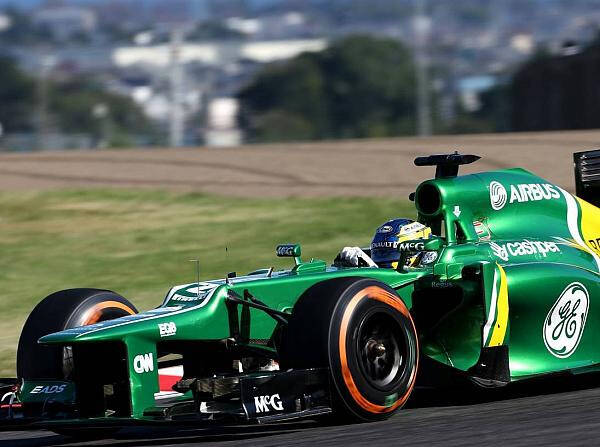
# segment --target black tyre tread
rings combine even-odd
[[[280,364],[283,369],[293,368],[330,367],[329,350],[330,342],[329,338],[331,322],[336,311],[337,306],[345,292],[354,287],[358,290],[369,285],[379,285],[389,290],[389,287],[370,278],[358,277],[345,277],[326,281],[316,284],[307,290],[296,303],[292,312],[292,317],[283,335],[280,356]],[[332,423],[363,422],[371,420],[380,420],[388,418],[393,412],[378,415],[369,419],[360,416],[345,404],[342,397],[333,388],[337,386],[332,383],[332,405],[335,413],[329,418]]]
[[[283,369],[294,368],[329,367],[328,350],[329,325],[336,305],[343,291],[361,278],[355,277],[348,277],[325,281],[312,286],[301,296],[294,306],[291,319],[283,334],[280,358],[280,364]],[[331,396],[334,413],[326,419],[332,424],[339,424],[356,421],[352,414],[348,412],[340,397],[332,390]]]
[[[347,277],[320,282],[308,289],[299,299],[294,306],[291,319],[283,335],[280,361],[283,368],[328,367],[328,349],[327,344],[330,322],[333,312],[341,295],[349,286],[364,278],[354,277]]]
[[[136,308],[127,300],[114,292],[102,289],[80,288],[76,288],[59,291],[51,294],[38,303],[28,317],[22,330],[18,345],[17,356],[17,374],[19,378],[32,379],[40,378],[55,379],[62,378],[62,361],[57,363],[57,359],[62,359],[62,347],[44,346],[37,343],[38,339],[45,335],[73,327],[73,316],[78,314],[87,303],[103,299],[119,301],[128,306],[137,313]]]

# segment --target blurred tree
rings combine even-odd
[[[31,130],[32,126],[32,117],[34,108],[35,86],[34,81],[22,73],[11,58],[5,57],[0,57],[0,122],[3,126],[4,132],[10,132]]]
[[[270,65],[258,74],[253,81],[238,94],[241,104],[240,122],[247,131],[251,140],[260,141],[335,138],[375,137],[414,134],[415,87],[414,68],[410,53],[404,46],[393,40],[364,36],[352,36],[338,41],[322,52],[303,54],[285,63]]]
[[[11,23],[10,26],[0,32],[0,43],[6,46],[23,45],[39,43],[47,44],[54,41],[52,34],[47,27],[33,23],[29,15],[12,6],[8,6],[1,12],[9,17]]]
[[[143,112],[130,98],[110,93],[104,90],[102,86],[84,78],[71,78],[67,81],[59,82],[48,82],[48,99],[47,114],[54,131],[70,133],[86,133],[94,136],[97,140],[106,139],[109,146],[123,145],[125,141],[133,142],[133,138],[143,138],[145,144],[161,144],[160,137],[155,125],[145,116]],[[28,132],[35,130],[38,95],[36,91],[36,80],[23,73],[12,59],[7,57],[0,57],[0,122],[5,133]],[[101,117],[93,111],[101,104],[107,111]]]
[[[512,129],[519,131],[577,129],[596,128],[600,127],[600,91],[597,81],[600,75],[600,46],[593,42],[583,51],[576,50],[572,52],[564,51],[563,55],[554,56],[540,53],[526,63],[515,73],[510,88]]]
[[[278,110],[274,110],[262,114],[258,120],[258,124],[255,137],[257,141],[295,141],[305,139],[312,133],[312,127],[310,122],[304,118],[296,115]]]
[[[490,16],[489,18],[490,10],[489,5],[478,1],[474,3],[466,3],[458,5],[456,11],[459,20],[466,25],[475,26],[480,26],[489,22]]]
[[[450,122],[444,124],[440,123],[437,124],[440,133],[457,134],[506,132],[511,130],[510,125],[510,97],[509,93],[510,87],[507,83],[500,83],[479,94],[480,107],[475,111],[470,112],[465,110],[459,103],[456,107],[456,117]]]
[[[111,146],[122,145],[126,135],[140,135],[152,133],[154,127],[138,106],[129,98],[104,91],[100,86],[87,79],[73,79],[68,82],[53,84],[50,90],[49,99],[49,110],[61,131],[67,132],[88,133],[99,139],[108,138],[107,144]],[[94,110],[100,104],[104,105],[106,111],[105,116],[95,116]],[[109,135],[104,135],[109,127]]]

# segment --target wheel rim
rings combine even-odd
[[[72,346],[68,345],[63,347],[63,375],[65,379],[70,379],[72,375],[74,366]],[[93,323],[87,323],[83,325],[87,325],[105,321],[110,320],[128,315],[129,313],[117,308],[109,308],[103,312],[95,318]]]
[[[368,383],[377,388],[383,390],[392,389],[403,373],[407,365],[408,349],[405,337],[397,320],[386,312],[372,312],[364,317],[359,327],[357,339],[357,358],[360,369]]]

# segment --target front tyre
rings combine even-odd
[[[125,298],[111,291],[106,290],[77,288],[59,291],[52,294],[43,299],[33,310],[26,321],[20,336],[17,353],[17,374],[19,378],[32,380],[37,379],[61,380],[69,378],[72,370],[72,362],[70,347],[50,346],[41,345],[37,343],[38,339],[46,335],[74,327],[88,325],[137,313],[136,308]]]
[[[418,344],[416,330],[408,309],[394,290],[382,283],[370,279],[354,278],[342,278],[315,285],[304,294],[295,305],[290,322],[282,341],[281,358],[282,368],[328,367],[331,373],[334,410],[342,419],[358,421],[375,421],[387,418],[404,405],[411,393],[415,383],[418,366]]]

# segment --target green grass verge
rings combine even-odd
[[[195,265],[189,259],[200,259],[202,279],[220,278],[231,270],[243,274],[257,268],[290,266],[290,260],[275,258],[274,249],[278,243],[297,242],[302,244],[304,257],[331,260],[343,245],[367,245],[376,227],[387,219],[399,216],[411,216],[415,213],[407,201],[369,198],[267,199],[242,199],[156,191],[98,189],[92,190],[58,191],[0,194],[0,377],[13,375],[17,342],[24,320],[37,302],[53,291],[75,287],[94,287],[111,289],[127,297],[142,311],[157,306],[170,286],[195,281]]]

